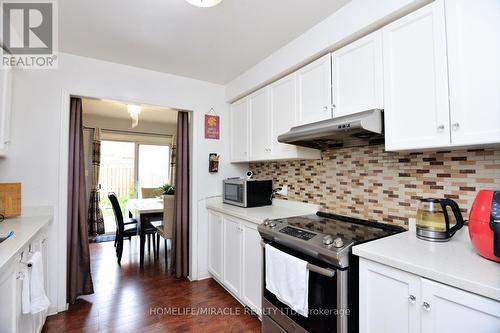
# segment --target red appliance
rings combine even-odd
[[[481,256],[494,261],[500,262],[500,191],[495,191],[481,190],[477,195],[471,209],[469,219],[469,234],[473,245]]]

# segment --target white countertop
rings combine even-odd
[[[316,205],[303,203],[294,201],[275,199],[273,200],[273,204],[269,206],[256,207],[250,208],[244,208],[232,205],[222,203],[221,198],[215,198],[207,201],[206,207],[209,209],[259,224],[263,222],[266,219],[275,219],[296,216],[302,215],[315,214],[320,208]]]
[[[442,283],[484,296],[500,301],[500,264],[480,257],[473,248],[468,235],[468,228],[464,227],[456,233],[450,241],[443,243],[430,242],[416,238],[414,230],[405,232],[359,245],[353,247],[353,253],[361,257],[427,278]]]
[[[14,235],[0,244],[0,272],[4,267],[4,266],[12,260],[15,255],[19,253],[24,246],[44,227],[52,221],[52,214],[46,211],[38,211],[44,215],[34,216],[30,215],[13,218],[9,218],[0,223],[0,236],[6,236],[10,231],[14,231]]]

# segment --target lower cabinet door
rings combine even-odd
[[[500,332],[500,302],[489,299],[481,296],[425,279],[422,279],[422,299],[418,306],[422,309],[421,321],[422,325],[422,332],[427,333],[469,333],[473,332],[482,333],[496,333]]]
[[[4,267],[0,275],[0,293],[1,297],[0,306],[0,332],[5,333],[13,333],[17,332],[16,313],[16,301],[17,297],[16,292],[17,292],[16,283],[16,271],[13,265],[9,267]]]
[[[364,333],[415,333],[420,332],[419,305],[419,277],[393,268],[360,258],[359,275],[359,314],[359,332]]]
[[[208,235],[209,239],[208,258],[208,270],[214,277],[220,281],[222,281],[223,275],[223,220],[222,216],[218,213],[208,210]]]
[[[257,230],[257,224],[249,222],[242,223],[243,230],[242,253],[242,261],[243,265],[242,270],[242,301],[254,311],[260,314],[261,307],[262,289],[262,251],[260,243],[261,239],[260,235]]]
[[[223,272],[224,270],[223,279],[224,285],[235,295],[239,296],[241,287],[241,249],[242,229],[240,220],[225,215],[223,219],[224,223],[224,241]]]

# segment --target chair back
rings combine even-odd
[[[114,192],[110,192],[109,194],[108,192],[108,197],[112,205],[113,210],[115,217],[115,221],[117,229],[119,232],[123,232],[124,228],[124,221],[122,211],[119,202],[115,193]]]
[[[163,224],[163,237],[167,239],[172,239],[173,237],[174,212],[175,206],[175,195],[164,195],[163,198],[164,203]]]
[[[162,195],[163,193],[162,189],[158,188],[143,188],[145,187],[141,188],[141,197],[144,198],[154,198]]]

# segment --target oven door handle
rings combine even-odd
[[[307,263],[307,266],[306,266],[308,270],[319,274],[330,278],[334,277],[336,273],[334,270],[320,267],[316,265],[310,264],[312,263]],[[260,243],[263,248],[265,248],[266,243],[263,241],[260,242]]]

